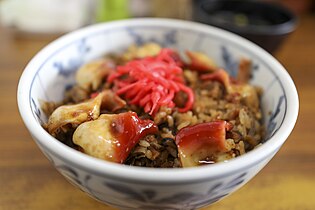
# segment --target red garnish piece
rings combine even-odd
[[[229,87],[231,84],[230,77],[227,72],[222,69],[218,69],[220,70],[213,72],[215,73],[210,73],[201,75],[200,78],[203,80],[213,80],[221,82],[225,87]]]
[[[225,141],[226,137],[226,131],[232,129],[232,124],[225,121],[215,121],[211,122],[203,123],[192,126],[185,127],[178,132],[175,138],[176,143],[178,147],[179,156],[183,167],[188,167],[200,165],[200,161],[213,158],[211,157],[218,153],[226,152],[230,149],[228,149]]]
[[[191,109],[194,101],[193,91],[184,84],[183,77],[182,63],[177,53],[170,49],[165,48],[155,57],[147,57],[142,59],[130,61],[123,66],[118,66],[116,71],[109,75],[107,81],[110,83],[114,83],[114,89],[118,95],[124,95],[125,98],[129,99],[129,103],[143,107],[145,112],[154,116],[161,106],[174,107],[175,105],[173,100],[177,92],[182,91],[187,94],[188,99],[184,107],[179,109],[180,112],[185,112]]]
[[[206,54],[200,52],[186,51],[186,55],[188,56],[190,60],[190,64],[188,65],[191,70],[195,70],[201,72],[212,72],[217,70],[217,68],[213,60],[209,58]]]
[[[99,94],[99,92],[94,92],[90,94],[90,98],[94,98],[98,96]]]
[[[228,73],[224,70],[223,69],[219,69],[213,73],[204,74],[199,77],[203,80],[214,80],[219,82],[223,84],[228,92],[231,92],[233,88],[233,85],[239,84],[238,83],[234,78],[230,77]]]

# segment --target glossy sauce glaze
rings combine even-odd
[[[178,147],[179,155],[182,161],[183,167],[189,167],[214,162],[214,157],[219,153],[223,153],[228,151],[229,149],[225,142],[226,136],[226,130],[230,130],[232,127],[228,122],[224,121],[215,121],[213,122],[203,123],[192,126],[186,127],[180,130],[176,136],[176,143]]]
[[[128,156],[131,150],[139,140],[149,134],[157,133],[158,129],[154,122],[150,120],[143,120],[139,119],[136,113],[132,112],[125,113],[119,114],[112,120],[110,130],[112,135],[117,139],[116,146],[116,154],[119,154],[118,157],[120,163],[124,162]]]

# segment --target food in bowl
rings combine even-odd
[[[18,92],[18,103],[20,112],[24,122],[32,137],[41,150],[54,166],[65,178],[95,199],[111,206],[121,209],[196,209],[204,207],[224,198],[241,187],[254,177],[275,155],[287,139],[293,128],[297,118],[299,104],[297,92],[293,82],[286,70],[270,55],[255,45],[239,37],[216,28],[196,23],[177,20],[153,19],[135,19],[99,24],[69,34],[51,43],[35,56],[25,69],[19,83]],[[133,43],[140,44],[152,41],[176,49],[181,53],[185,50],[198,51],[204,52],[215,60],[218,66],[223,67],[234,77],[242,57],[250,58],[252,65],[250,83],[263,88],[263,94],[260,98],[260,103],[262,107],[263,121],[266,131],[263,144],[252,151],[226,162],[221,162],[198,167],[166,169],[159,169],[144,167],[137,167],[105,161],[77,151],[53,138],[41,125],[47,122],[47,116],[41,108],[40,100],[50,101],[58,103],[63,100],[65,89],[74,83],[74,72],[79,66],[109,53],[120,53]]]
[[[241,155],[251,150],[261,143],[264,136],[264,130],[260,103],[261,89],[249,84],[251,64],[250,60],[243,58],[240,62],[237,78],[232,78],[210,58],[201,52],[187,51],[188,63],[184,60],[176,50],[162,47],[154,43],[148,43],[141,46],[131,46],[122,54],[109,54],[100,59],[92,61],[80,67],[76,74],[76,84],[66,92],[64,100],[58,104],[47,102],[43,103],[42,108],[49,116],[48,122],[44,126],[48,132],[62,142],[75,149],[92,156],[109,161],[124,164],[137,166],[170,168],[171,167],[190,167],[226,161]]]

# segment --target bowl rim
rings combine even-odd
[[[105,23],[101,23],[86,27],[62,36],[49,44],[37,53],[26,66],[19,81],[17,93],[18,108],[21,116],[26,126],[34,140],[39,146],[48,151],[66,163],[84,171],[88,171],[96,176],[105,177],[120,181],[132,183],[151,184],[161,185],[191,183],[200,183],[207,180],[225,177],[247,168],[253,167],[263,160],[272,158],[290,134],[293,129],[297,119],[299,106],[298,94],[293,81],[288,73],[280,63],[267,52],[255,44],[239,36],[218,28],[199,23],[187,21],[162,18],[137,18],[135,19],[114,21]],[[79,37],[83,37],[90,33],[108,28],[123,27],[121,26],[131,27],[139,25],[158,26],[160,25],[174,27],[178,29],[188,28],[206,33],[215,33],[226,39],[237,43],[239,46],[243,45],[246,49],[257,54],[264,60],[274,67],[276,71],[280,81],[284,86],[284,90],[287,94],[287,110],[282,124],[276,133],[266,142],[259,147],[241,156],[226,162],[205,166],[188,168],[170,169],[164,169],[146,168],[130,166],[109,162],[92,157],[77,151],[65,145],[50,135],[37,121],[31,111],[29,94],[31,86],[31,82],[37,69],[50,54],[62,46]]]

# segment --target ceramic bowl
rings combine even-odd
[[[97,200],[111,206],[123,209],[195,209],[214,203],[235,191],[246,183],[258,173],[274,156],[291,133],[297,118],[299,105],[297,91],[291,78],[283,66],[264,50],[252,43],[240,37],[226,31],[202,24],[177,20],[163,19],[133,19],[95,25],[76,31],[58,39],[50,44],[38,53],[26,67],[20,80],[17,93],[19,110],[26,126],[34,140],[44,154],[64,177],[76,186]],[[140,44],[152,41],[156,42],[165,47],[175,48],[181,52],[188,50],[192,50],[205,52],[232,75],[237,73],[238,62],[241,57],[246,57],[252,59],[253,65],[251,83],[262,87],[264,91],[261,101],[263,109],[264,122],[266,127],[266,138],[263,145],[244,155],[226,162],[205,166],[181,169],[158,169],[129,166],[108,162],[88,156],[65,145],[54,138],[41,126],[47,119],[40,107],[40,100],[51,101],[60,101],[66,88],[74,83],[74,73],[80,65],[110,52],[121,52],[132,44]]]

